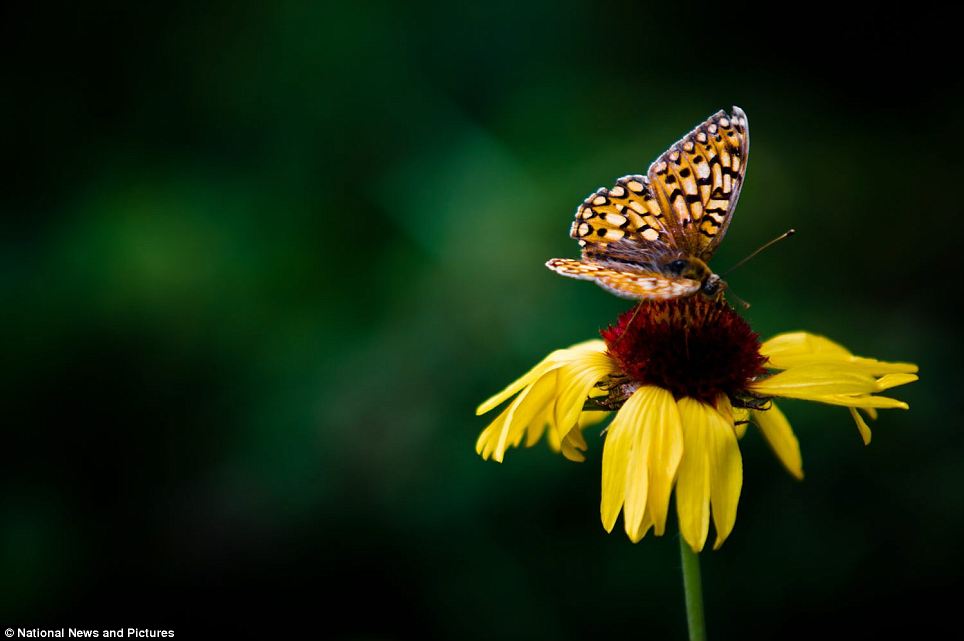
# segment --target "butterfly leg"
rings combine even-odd
[[[635,307],[632,315],[626,325],[622,333],[614,342],[614,344],[618,344],[631,328],[632,324],[642,307],[645,302],[646,301],[640,300]]]

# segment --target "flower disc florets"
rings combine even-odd
[[[676,398],[689,397],[710,403],[721,393],[733,397],[746,388],[748,383],[765,372],[764,365],[766,358],[760,354],[759,337],[737,313],[723,301],[712,301],[702,296],[692,296],[680,299],[645,302],[621,315],[616,324],[602,331],[609,353],[628,377],[643,385],[655,385],[672,392]]]

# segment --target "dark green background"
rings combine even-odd
[[[832,635],[859,624],[858,638],[922,630],[959,599],[964,523],[960,326],[952,310],[960,303],[961,77],[946,46],[959,38],[948,16],[914,11],[852,15],[807,5],[754,15],[739,5],[532,2],[334,5],[253,3],[7,7],[2,20],[3,233],[0,251],[3,351],[0,528],[0,627],[162,627],[186,638],[213,628],[264,637],[303,627],[317,636],[349,639],[684,638],[676,533],[637,544],[602,531],[598,515],[601,442],[591,430],[588,462],[573,465],[540,446],[508,454],[504,465],[481,462],[472,447],[486,420],[473,416],[475,405],[553,349],[592,337],[628,305],[589,284],[558,278],[543,267],[546,258],[578,254],[567,232],[574,208],[590,191],[636,171],[715,109],[741,105],[751,120],[752,152],[739,210],[713,265],[721,270],[791,225],[800,234],[729,277],[733,290],[754,304],[747,317],[763,337],[797,328],[827,334],[861,354],[920,363],[922,381],[897,392],[913,409],[883,413],[867,449],[844,409],[784,403],[802,444],[807,480],[789,479],[754,430],[743,441],[745,480],[736,529],[722,551],[703,554],[709,629],[716,640]]]

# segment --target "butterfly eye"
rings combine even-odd
[[[688,266],[688,261],[681,259],[677,259],[672,261],[666,265],[666,269],[670,272],[678,275],[682,273],[684,269]]]

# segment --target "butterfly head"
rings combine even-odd
[[[727,283],[714,273],[712,273],[702,282],[701,292],[709,298],[714,299],[720,298],[727,287]]]

